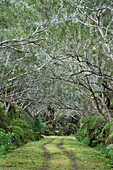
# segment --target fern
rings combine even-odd
[[[28,130],[24,130],[24,135],[26,139],[33,140],[35,139],[33,132],[31,129],[26,129]]]
[[[16,111],[19,113],[22,113],[22,117],[29,123],[31,122],[31,119],[27,112],[20,108]]]
[[[105,122],[104,118],[100,115],[95,115],[97,116],[88,116],[83,119],[82,124],[83,122],[82,128],[87,127],[89,127],[87,128],[92,130],[96,128],[101,127],[99,126],[105,124]]]
[[[5,130],[2,128],[0,128],[0,132],[4,132],[5,134]]]
[[[90,144],[90,140],[89,137],[85,137],[83,140],[83,143],[89,145]]]
[[[102,130],[101,134],[103,134],[105,130],[106,131],[111,131],[112,133],[113,122],[109,123],[107,123]]]
[[[111,150],[108,152],[108,156],[113,160],[113,150]]]
[[[25,120],[18,118],[13,120],[13,125],[15,126],[16,125],[22,128],[31,128],[31,124],[30,126]]]
[[[106,140],[107,141],[104,143],[109,144],[111,143],[112,145],[113,141],[113,131],[108,137]]]
[[[111,145],[108,145],[106,149],[109,150],[113,150],[113,144],[109,144]]]
[[[113,144],[109,144],[111,145],[108,145],[106,149],[107,149],[107,153],[110,158],[113,159]]]
[[[9,129],[10,131],[15,133],[22,137],[23,137],[24,133],[22,128],[18,126],[9,126]]]
[[[100,136],[105,138],[106,140],[106,136],[107,138],[109,134],[110,124],[106,124],[102,130],[101,134],[100,135]]]
[[[82,122],[83,123],[81,127],[80,126],[80,131],[84,132],[84,129],[86,129],[86,132],[83,134],[82,135],[83,140],[89,139],[88,143],[87,144],[91,146],[94,146],[98,143],[102,141],[102,137],[101,139],[100,134],[102,130],[102,129],[106,122],[105,121],[103,117],[101,116],[103,115],[97,114],[99,115],[88,116],[83,119]],[[87,137],[89,138],[86,138]]]

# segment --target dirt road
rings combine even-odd
[[[21,147],[10,152],[6,155],[0,157],[0,170],[25,170],[23,169],[30,170],[87,170],[85,169],[92,170],[111,170],[112,168],[112,164],[110,160],[111,159],[105,158],[105,155],[104,155],[95,149],[87,146],[79,142],[74,138],[76,137],[68,136],[70,137],[62,136],[50,136],[38,141],[30,142]]]

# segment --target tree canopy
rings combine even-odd
[[[1,33],[0,38],[1,39],[0,46],[1,61],[0,76],[0,95],[1,101],[12,103],[23,108],[28,108],[36,114],[38,111],[46,109],[49,104],[56,108],[63,109],[71,109],[81,113],[85,112],[85,108],[88,112],[101,113],[106,120],[110,121],[111,114],[109,110],[113,101],[113,58],[112,53],[113,49],[112,38],[113,30],[112,26],[113,20],[113,5],[111,1],[98,1],[98,0],[90,2],[69,0],[65,1],[54,0],[32,0],[34,1],[26,0],[17,1],[15,0],[2,0],[0,3],[0,8],[1,14],[0,20],[1,24],[0,29]]]

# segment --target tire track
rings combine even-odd
[[[60,142],[60,143],[57,144],[57,146],[61,151],[62,149],[63,153],[65,153],[68,158],[70,159],[72,164],[73,170],[77,170],[78,169],[77,166],[76,161],[74,157],[75,157],[74,154],[68,151],[63,147],[61,146],[64,144],[63,139],[64,141],[63,137]]]
[[[52,155],[45,147],[48,143],[49,145],[54,139],[55,141],[55,138],[51,140],[46,143],[43,144],[41,148],[42,148],[43,152],[43,155],[45,159],[42,166],[39,170],[47,170],[49,167],[49,159],[50,159]]]

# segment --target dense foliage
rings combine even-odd
[[[41,121],[38,119],[33,118],[29,116],[27,112],[26,112],[21,109],[16,110],[12,104],[12,107],[11,105],[7,114],[5,113],[4,104],[0,102],[0,149],[1,153],[0,154],[6,153],[9,150],[14,149],[19,146],[25,143],[26,143],[31,140],[38,140],[42,138],[41,133],[41,126],[40,128]],[[34,130],[34,122],[37,123],[37,127],[36,125]],[[13,108],[13,116],[11,111]]]
[[[0,3],[0,59],[0,103],[1,128],[8,132],[7,136],[13,133],[19,136],[19,140],[34,139],[41,132],[40,130],[42,127],[42,133],[48,135],[56,134],[63,135],[68,135],[76,132],[78,127],[79,127],[76,137],[91,146],[103,145],[107,147],[108,154],[112,159],[113,151],[112,145],[113,143],[113,43],[112,39],[113,33],[113,5],[112,1],[98,0],[87,1],[75,0],[45,0],[23,0],[19,1],[15,0],[2,0]],[[33,116],[35,118],[30,121],[29,115]],[[17,136],[13,138],[17,141]],[[3,131],[0,135],[4,135]]]

